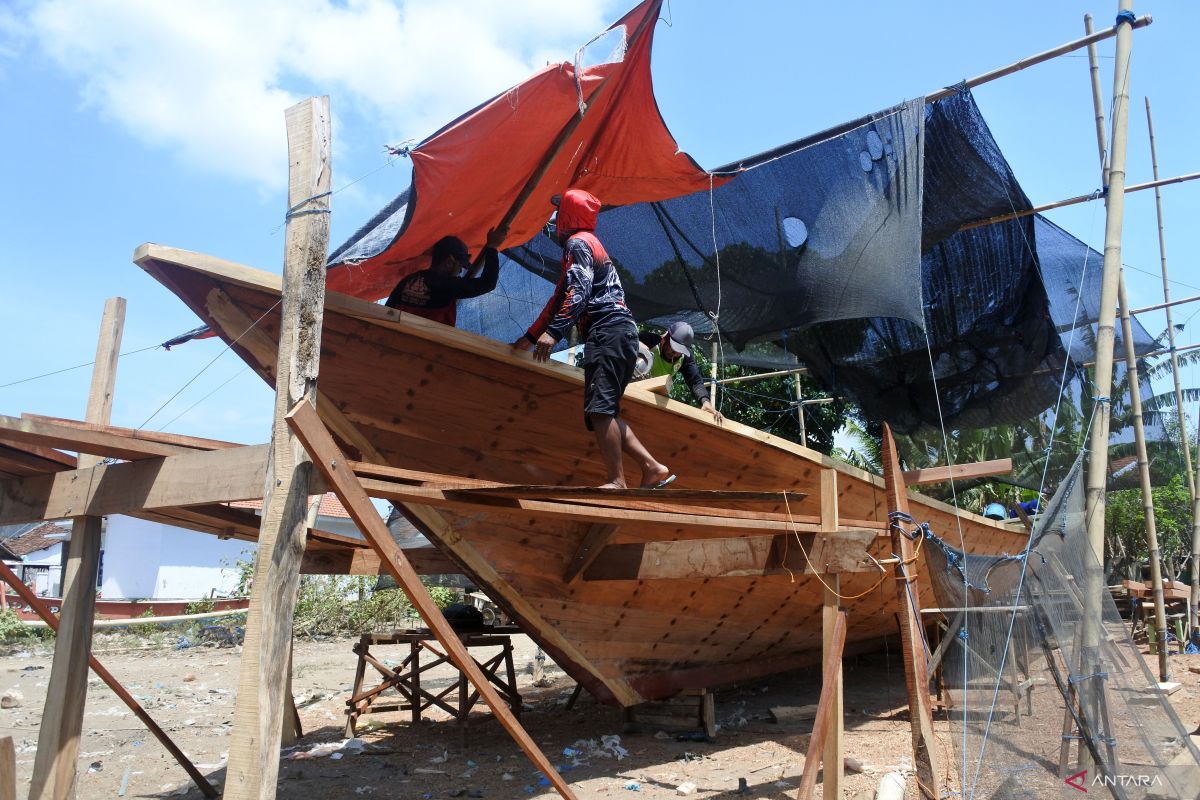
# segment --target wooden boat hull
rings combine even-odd
[[[820,658],[822,582],[791,553],[791,569],[745,569],[745,555],[727,527],[622,524],[592,566],[570,582],[564,576],[592,524],[578,520],[534,518],[513,504],[480,509],[431,508],[408,503],[404,513],[540,643],[568,673],[601,699],[627,705],[677,692],[781,672]],[[329,429],[352,455],[391,466],[515,484],[597,485],[604,475],[592,434],[582,424],[580,371],[559,363],[540,364],[500,343],[346,296],[329,294],[324,315],[318,410]],[[890,557],[883,479],[733,421],[719,427],[699,409],[632,388],[624,397],[622,412],[652,453],[678,473],[680,487],[799,492],[804,500],[755,506],[755,513],[813,528],[820,517],[820,473],[835,470],[840,524],[878,532],[868,549],[877,560]],[[143,245],[134,256],[138,264],[178,296],[268,382],[272,382],[279,329],[280,277],[216,259],[156,245]],[[843,574],[840,587],[848,613],[847,652],[876,646],[881,636],[895,630],[896,591],[889,573],[878,570]],[[1006,527],[912,493],[913,515],[947,539],[980,553],[1018,552],[1026,538]],[[647,555],[663,542],[686,542],[701,561],[693,574],[665,571]],[[773,546],[789,546],[783,536]]]

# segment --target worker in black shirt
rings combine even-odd
[[[691,352],[694,336],[693,328],[686,322],[679,321],[671,324],[661,336],[647,331],[640,332],[638,338],[644,352],[638,361],[639,371],[637,377],[646,378],[681,373],[695,398],[701,405],[701,409],[710,413],[717,424],[723,424],[724,416],[712,404],[702,376]]]
[[[452,326],[456,324],[457,300],[484,295],[496,287],[499,271],[499,258],[498,249],[504,238],[504,232],[493,230],[488,233],[482,273],[478,277],[462,276],[462,271],[470,266],[470,255],[466,244],[456,236],[446,236],[436,242],[432,250],[431,266],[427,269],[411,274],[400,280],[387,299],[385,305]]]

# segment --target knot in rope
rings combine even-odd
[[[295,217],[311,214],[328,214],[332,212],[329,208],[323,208],[303,209],[302,207],[311,202],[330,196],[333,191],[327,191],[302,200],[290,208],[285,215],[285,222]]]
[[[1117,27],[1123,22],[1127,23],[1131,25],[1135,23],[1136,17],[1132,10],[1122,10],[1116,15],[1115,24]]]
[[[397,157],[409,157],[412,149],[412,145],[415,140],[410,139],[402,142],[396,145],[384,145],[384,149],[390,156]]]
[[[889,518],[890,528],[900,533],[910,541],[914,541],[923,536],[928,535],[930,531],[928,523],[919,523],[910,531],[900,524],[901,522],[916,523],[916,521],[910,514],[900,511],[891,511],[888,516]]]

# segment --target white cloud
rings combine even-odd
[[[569,59],[576,48],[620,14],[627,2],[608,0],[460,0],[456,2],[365,0],[204,0],[50,0],[22,8],[0,24],[10,30],[9,42],[31,42],[80,83],[81,102],[146,144],[174,150],[190,166],[251,181],[263,188],[278,189],[285,174],[282,110],[308,94],[330,93],[336,122],[352,113],[382,127],[390,141],[423,137],[454,117],[527,76],[550,60]],[[353,136],[353,132],[335,128],[335,137]],[[0,59],[13,48],[0,45]]]

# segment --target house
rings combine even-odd
[[[18,526],[1,542],[7,551],[2,558],[15,574],[38,595],[58,597],[60,593],[62,552],[63,545],[70,538],[70,522],[43,522],[34,524]]]

